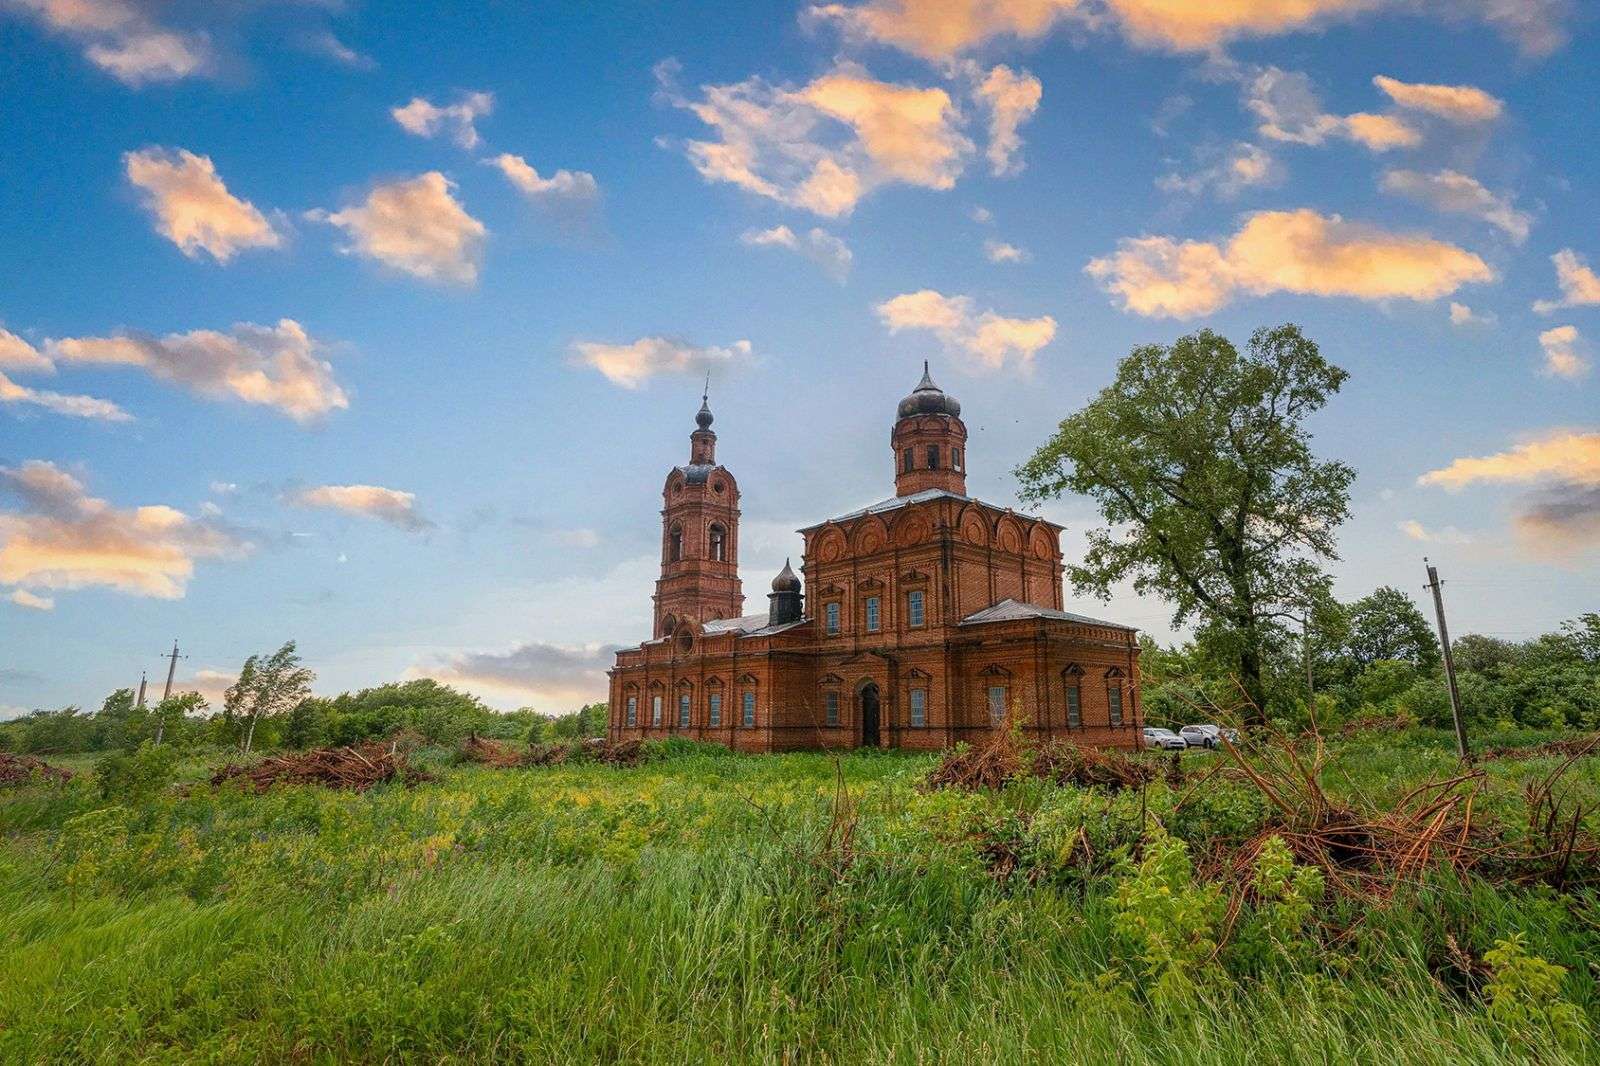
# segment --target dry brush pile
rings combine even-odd
[[[67,768],[53,766],[36,757],[0,752],[0,786],[22,785],[39,780],[58,782],[72,780],[73,772]]]
[[[321,749],[300,753],[267,757],[250,764],[228,764],[219,769],[210,780],[214,786],[237,780],[258,791],[263,791],[275,784],[316,784],[333,788],[364,791],[376,785],[398,779],[407,786],[434,779],[431,774],[410,765],[407,757],[396,744],[369,743],[361,745]]]

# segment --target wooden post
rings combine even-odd
[[[1442,586],[1435,567],[1424,557],[1429,581],[1427,587],[1431,589],[1435,606],[1450,700],[1460,759],[1465,762],[1472,762],[1464,725],[1450,642],[1442,599]]]

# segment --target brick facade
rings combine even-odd
[[[1063,611],[1060,526],[965,496],[966,432],[957,403],[937,389],[926,372],[916,391],[901,402],[891,439],[897,495],[874,506],[803,529],[803,615],[800,610],[800,582],[787,570],[775,581],[770,614],[740,617],[743,599],[736,572],[738,486],[715,460],[710,411],[703,404],[691,448],[691,464],[669,473],[663,514],[663,574],[657,585],[654,637],[619,653],[610,677],[611,738],[684,736],[750,751],[876,746],[930,748],[983,740],[1005,719],[1015,719],[1027,732],[1102,746],[1139,747],[1143,713],[1136,680],[1138,649],[1135,630]],[[721,528],[721,555],[710,544],[711,527]]]

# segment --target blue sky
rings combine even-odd
[[[404,676],[439,676],[508,706],[558,711],[603,692],[607,648],[646,636],[664,472],[685,459],[703,374],[710,369],[720,456],[743,486],[742,572],[753,609],[804,525],[892,493],[889,420],[926,359],[965,407],[973,493],[1013,505],[1012,468],[1109,379],[1127,349],[1209,326],[1242,343],[1255,326],[1296,321],[1352,379],[1315,424],[1318,450],[1361,471],[1335,574],[1347,598],[1388,582],[1420,595],[1424,553],[1442,566],[1455,630],[1531,636],[1600,601],[1600,423],[1592,365],[1600,332],[1600,146],[1592,117],[1600,70],[1595,21],[1558,0],[1427,5],[1391,0],[1170,4],[1157,0],[882,0],[864,4],[543,5],[0,0],[0,477],[0,713],[96,701],[182,643],[181,679],[215,695],[245,656],[294,637],[329,693]],[[1073,604],[1169,636],[1165,605],[1127,595],[1096,604]],[[1050,507],[1075,552],[1095,514],[1080,500]]]

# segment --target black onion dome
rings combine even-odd
[[[709,429],[713,422],[713,416],[708,404],[708,397],[703,397],[702,405],[697,414],[695,419],[698,426],[701,430]]]
[[[801,580],[794,573],[791,568],[789,559],[786,558],[785,565],[778,575],[772,581],[771,587],[774,592],[799,592],[802,588]]]
[[[940,414],[959,417],[961,408],[959,402],[953,397],[947,395],[932,381],[927,362],[925,360],[923,377],[911,394],[902,399],[898,406],[898,417],[904,418],[922,414]]]

